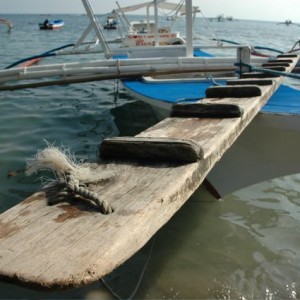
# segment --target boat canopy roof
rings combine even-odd
[[[163,9],[169,10],[173,10],[178,12],[182,15],[184,15],[186,11],[186,6],[180,3],[177,3],[167,2],[164,0],[159,0],[155,1],[152,1],[130,6],[124,7],[117,9],[114,10],[115,13],[124,12],[122,13],[135,11],[143,8],[147,8],[154,7],[156,1],[156,3],[157,7]],[[200,12],[200,11],[199,7],[193,6],[193,12]]]

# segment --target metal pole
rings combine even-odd
[[[91,28],[93,28],[101,45],[106,57],[109,57],[110,51],[110,50],[107,44],[106,44],[104,36],[100,26],[95,16],[88,0],[82,0],[82,2],[89,18],[91,23]]]
[[[155,46],[159,46],[159,42],[158,29],[158,24],[159,22],[158,17],[158,13],[157,0],[154,0],[154,7],[155,23],[155,34],[154,32],[155,38]]]
[[[184,1],[186,2],[186,56],[188,57],[192,57],[193,55],[193,16],[192,18],[193,13],[192,0],[188,0]]]

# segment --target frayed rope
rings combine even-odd
[[[82,165],[82,163],[77,163],[74,156],[66,149],[60,149],[48,143],[47,142],[48,147],[42,150],[38,150],[35,158],[27,160],[26,170],[26,174],[29,175],[47,170],[53,172],[56,178],[56,179],[53,183],[60,187],[60,191],[56,195],[56,197],[51,197],[49,203],[53,204],[61,201],[65,201],[67,197],[80,196],[95,203],[103,214],[109,214],[113,212],[113,208],[105,201],[100,199],[97,194],[89,190],[85,185],[89,183],[103,181],[112,177],[113,173],[101,174],[94,172],[88,167]]]

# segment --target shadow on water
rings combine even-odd
[[[139,101],[134,101],[112,109],[110,111],[114,118],[115,123],[119,131],[120,136],[133,136],[152,126],[160,121],[154,112],[151,106],[143,102]]]

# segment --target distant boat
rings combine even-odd
[[[212,21],[223,22],[228,21],[232,21],[234,20],[232,16],[229,16],[225,17],[224,14],[222,14],[218,15],[218,16],[214,18],[210,18],[209,20]]]
[[[170,26],[160,26],[157,15],[155,15],[155,9],[159,9],[163,11],[170,11],[175,14],[173,16],[173,21],[175,21],[177,15],[184,15],[186,12],[186,6],[164,1],[153,1],[125,7],[120,7],[118,4],[118,8],[113,11],[119,21],[120,26],[119,26],[123,47],[141,47],[175,45],[185,45],[185,40],[181,37],[180,32],[173,30],[173,24]],[[146,18],[139,21],[129,21],[124,13],[135,13],[142,9],[146,9]],[[193,18],[192,23],[195,18],[196,14],[201,11],[195,5],[192,9]],[[151,18],[150,9],[154,8],[154,19]]]
[[[279,24],[284,24],[288,26],[293,24],[291,20],[286,20],[286,21],[278,23]]]
[[[39,23],[39,28],[42,30],[51,30],[58,29],[64,26],[64,21],[60,19],[54,20],[50,20],[46,19],[43,23]]]
[[[108,16],[106,20],[106,22],[103,27],[105,29],[117,29],[117,23],[114,17],[112,16]]]
[[[277,23],[277,25],[281,25],[282,24],[288,26],[293,25],[294,26],[298,26],[299,28],[300,25],[295,23],[290,20],[286,20],[283,22]]]

